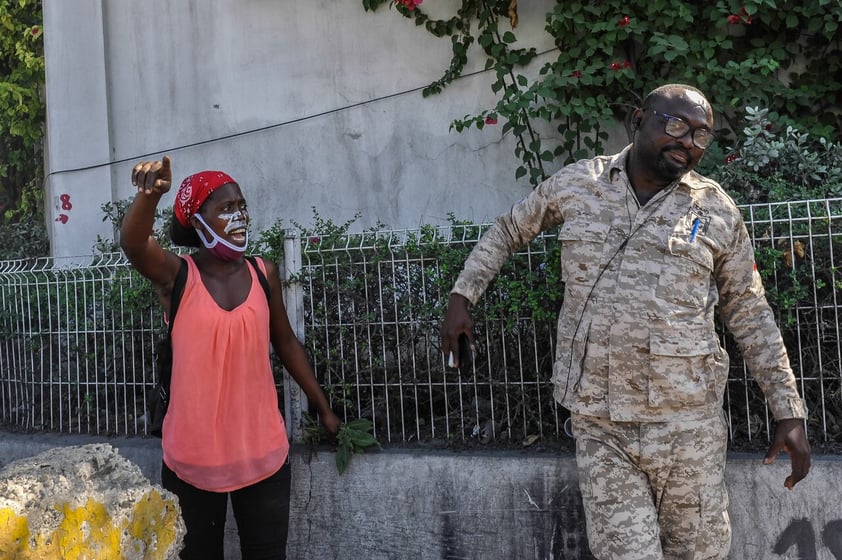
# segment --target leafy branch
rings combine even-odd
[[[354,453],[363,453],[373,447],[380,448],[380,444],[373,434],[373,424],[368,418],[359,418],[343,424],[342,423],[336,436],[336,467],[339,474],[343,474],[349,465]],[[312,419],[309,415],[305,414],[303,421],[304,427],[304,439],[314,450],[320,443],[329,441],[330,437],[324,427]]]

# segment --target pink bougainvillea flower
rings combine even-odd
[[[618,26],[623,27],[630,25],[631,21],[630,17],[628,16],[624,16],[619,20],[618,25]]]
[[[404,6],[409,10],[412,11],[424,1],[422,0],[395,0],[397,4],[400,4]]]
[[[498,121],[496,117],[488,116],[485,119],[485,124],[488,125],[496,125]]]
[[[740,10],[739,14],[733,14],[728,16],[728,24],[735,24],[744,23],[747,25],[751,25],[752,21],[752,16],[748,14],[748,13],[743,5]]]
[[[312,236],[311,238],[310,236],[310,243],[313,245],[319,244],[320,242],[320,238],[316,236]]]

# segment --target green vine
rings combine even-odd
[[[433,21],[419,4],[407,0],[389,3],[399,12],[437,37],[451,36],[454,56],[443,76],[424,90],[424,96],[436,93],[460,76],[470,53],[468,47],[476,41],[486,58],[485,68],[498,76],[491,89],[499,96],[495,106],[453,121],[451,127],[460,132],[472,127],[482,128],[504,118],[502,133],[512,132],[518,139],[515,150],[522,164],[514,171],[517,178],[527,175],[533,186],[546,177],[545,162],[566,163],[602,152],[609,135],[606,128],[628,121],[631,112],[651,89],[668,81],[695,84],[706,92],[720,118],[717,124],[722,145],[731,146],[745,106],[762,106],[781,116],[781,125],[791,125],[809,134],[834,140],[838,138],[840,81],[827,78],[842,72],[842,53],[837,35],[842,16],[842,4],[828,0],[806,3],[790,0],[720,0],[709,2],[674,2],[670,0],[608,0],[596,3],[558,3],[546,16],[545,29],[555,44],[554,58],[544,63],[536,80],[520,72],[538,56],[533,49],[515,49],[516,3],[509,0],[462,0],[453,19]],[[537,120],[552,124],[559,136],[542,138],[536,131]],[[363,0],[363,7],[370,12],[385,4],[386,0]]]

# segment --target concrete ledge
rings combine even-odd
[[[455,558],[510,559],[589,558],[573,456],[514,452],[465,453],[415,450],[388,450],[354,457],[345,475],[337,475],[333,453],[326,451],[313,454],[307,448],[295,447],[292,454],[293,480],[288,557],[298,559],[352,559]],[[790,467],[784,455],[772,466],[762,466],[762,454],[730,454],[727,472],[733,528],[732,560],[791,558],[823,560],[842,559],[842,458],[835,456],[815,456],[810,476],[790,492],[782,486]],[[128,459],[136,463],[150,480],[159,484],[161,456],[159,439],[110,439],[75,436],[0,434],[0,464],[53,447],[107,441]],[[229,518],[226,558],[238,558],[236,528]]]

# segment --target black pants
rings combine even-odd
[[[287,461],[280,470],[268,478],[245,488],[227,493],[212,492],[199,489],[178,478],[176,474],[163,463],[161,474],[162,486],[175,494],[178,498],[186,528],[185,545],[180,557],[186,560],[222,560],[224,548],[224,531],[229,493],[238,530],[243,560],[285,559],[289,516],[290,486],[290,467]]]

